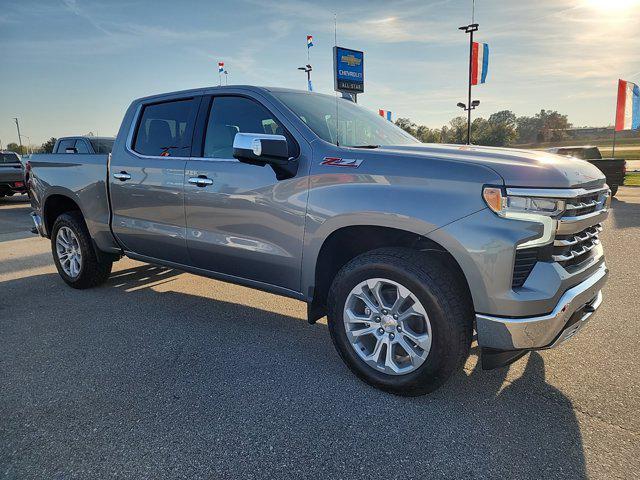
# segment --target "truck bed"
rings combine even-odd
[[[64,154],[34,154],[28,159],[31,166],[32,204],[35,208],[43,206],[47,200],[56,195],[63,195],[73,200],[83,214],[89,231],[99,247],[108,252],[115,243],[109,227],[110,214],[107,187],[107,176],[109,155],[101,154],[84,154],[80,155]],[[46,233],[49,234],[51,225],[45,224]]]

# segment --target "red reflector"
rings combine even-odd
[[[22,182],[15,182],[14,185],[16,187],[23,187],[24,185],[24,183]]]

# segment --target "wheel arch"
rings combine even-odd
[[[405,229],[372,224],[343,226],[336,229],[327,236],[315,256],[314,268],[312,283],[309,287],[308,320],[312,324],[326,314],[327,296],[333,279],[342,267],[354,258],[364,253],[381,248],[395,247],[406,248],[424,252],[429,255],[437,256],[441,263],[452,271],[471,303],[473,301],[466,276],[460,265],[453,255],[442,245],[424,235]]]
[[[43,213],[43,222],[45,226],[45,231],[49,239],[55,222],[55,221],[61,214],[72,211],[77,211],[81,213],[84,219],[84,215],[78,201],[73,196],[70,192],[60,191],[55,191],[48,195],[43,204],[42,215]]]

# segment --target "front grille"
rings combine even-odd
[[[557,220],[557,229],[553,243],[541,247],[516,249],[512,283],[512,288],[518,288],[523,286],[537,262],[555,262],[570,272],[575,272],[575,267],[583,264],[596,255],[596,247],[601,243],[598,237],[602,229],[602,222],[607,216],[606,210],[608,194],[607,189],[603,188],[575,197],[558,197],[565,199],[565,211]]]
[[[512,287],[517,288],[522,287],[538,260],[540,248],[527,248],[525,249],[521,249],[516,251],[512,282]]]
[[[602,224],[596,224],[585,229],[575,234],[565,235],[557,235],[554,241],[552,259],[564,267],[568,267],[579,264],[591,257],[590,253],[600,242],[598,235],[602,230]]]
[[[600,209],[603,204],[602,194],[598,192],[595,193],[567,200],[566,205],[566,209],[562,217],[577,217],[595,212],[595,211]]]

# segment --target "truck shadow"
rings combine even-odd
[[[68,465],[57,472],[71,477],[76,469],[96,475],[105,471],[123,474],[134,465],[154,477],[168,470],[190,472],[195,476],[258,477],[357,478],[586,478],[581,432],[571,402],[561,391],[546,382],[543,356],[532,352],[521,377],[507,381],[507,369],[485,372],[472,365],[430,396],[406,399],[381,392],[357,380],[337,357],[324,324],[309,325],[302,319],[261,308],[174,291],[156,291],[152,288],[174,278],[180,271],[145,265],[116,272],[104,287],[83,291],[70,290],[54,273],[1,282],[0,331],[4,331],[0,359],[5,375],[1,429],[17,455],[3,457],[3,470],[20,475],[33,469],[53,475],[50,465]],[[40,292],[23,305],[25,291]],[[255,305],[250,289],[245,300]]]

